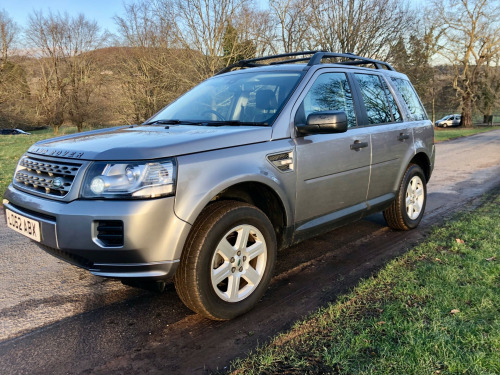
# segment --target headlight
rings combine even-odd
[[[175,194],[176,173],[177,171],[175,160],[172,159],[157,161],[127,162],[95,162],[89,168],[86,173],[81,193],[82,197],[87,198],[113,198],[117,199],[130,198],[153,198]]]

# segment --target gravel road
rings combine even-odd
[[[50,256],[21,235],[7,229],[4,220],[0,220],[0,365],[3,374],[14,373],[201,373],[226,366],[230,360],[245,353],[308,313],[330,301],[398,255],[402,254],[424,238],[434,225],[439,225],[454,213],[478,203],[480,197],[490,190],[500,188],[500,130],[438,144],[435,170],[428,187],[428,201],[425,215],[419,229],[409,232],[395,232],[385,226],[382,216],[378,214],[300,244],[280,253],[275,277],[267,294],[254,311],[230,322],[211,322],[193,314],[183,306],[170,284],[166,293],[160,295],[124,286],[118,281],[99,278]]]

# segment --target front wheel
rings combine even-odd
[[[175,276],[175,286],[181,300],[192,310],[208,318],[216,320],[226,320],[231,319],[248,311],[258,302],[266,290],[271,279],[276,257],[276,240],[273,226],[265,214],[254,206],[234,201],[220,201],[207,206],[194,224],[182,255],[179,267]]]
[[[397,196],[389,208],[384,211],[384,216],[388,225],[393,229],[402,230],[407,230],[416,228],[420,222],[424,213],[426,202],[426,180],[422,170],[417,164],[410,164],[407,169],[404,175],[399,188]]]

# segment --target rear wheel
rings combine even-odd
[[[401,230],[408,230],[417,227],[421,220],[425,211],[426,199],[426,180],[422,170],[417,164],[410,164],[405,173],[399,188],[397,196],[389,208],[384,211],[384,216],[389,226],[394,229]]]
[[[175,276],[175,286],[182,301],[192,310],[210,319],[219,320],[231,319],[248,311],[258,302],[264,293],[271,279],[276,257],[276,241],[273,226],[265,214],[255,207],[244,203],[232,201],[222,201],[208,205],[194,224],[182,255],[180,264]]]

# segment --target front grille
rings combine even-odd
[[[14,179],[14,185],[26,189],[45,195],[62,198],[67,195],[71,188],[74,180],[78,172],[82,165],[81,163],[54,161],[48,159],[25,156],[20,160]]]
[[[124,230],[122,221],[114,220],[106,220],[98,222],[97,231],[97,238],[101,241],[104,246],[111,247],[123,246]]]

